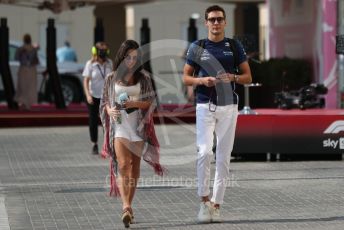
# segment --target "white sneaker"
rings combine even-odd
[[[218,223],[222,222],[222,219],[220,213],[220,209],[218,208],[213,207],[212,212],[212,222]]]
[[[212,219],[212,209],[211,204],[208,200],[207,202],[201,202],[200,206],[200,210],[198,214],[198,222],[201,223],[210,223]]]

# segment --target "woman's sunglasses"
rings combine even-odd
[[[130,60],[136,61],[138,57],[136,56],[131,56],[129,55],[124,58],[128,61],[132,61]]]

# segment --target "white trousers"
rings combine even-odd
[[[217,204],[222,204],[226,187],[229,183],[229,168],[231,153],[233,148],[238,112],[238,105],[217,106],[215,112],[211,112],[209,109],[209,103],[204,104],[197,104],[196,109],[196,119],[197,141],[197,166],[198,188],[198,195],[201,197],[210,195],[209,182],[210,184],[210,166],[213,153],[212,151],[213,143],[213,134],[215,130],[217,140],[216,153],[216,168],[213,189],[213,194],[211,201]]]

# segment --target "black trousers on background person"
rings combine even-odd
[[[93,99],[93,104],[89,104],[87,103],[89,115],[89,125],[90,139],[93,143],[97,144],[98,138],[98,133],[99,115],[99,110],[100,100],[101,99],[92,97]]]

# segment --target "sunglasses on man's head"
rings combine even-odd
[[[216,21],[220,24],[225,21],[225,18],[223,17],[210,17],[212,18],[208,18],[207,21],[208,21],[212,24],[215,24]]]

